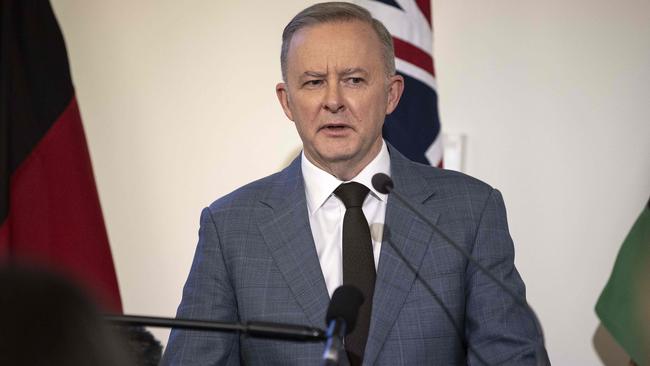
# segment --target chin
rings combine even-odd
[[[331,148],[318,151],[319,155],[326,161],[332,163],[339,163],[351,160],[353,160],[358,153],[358,152],[351,149],[341,148]]]

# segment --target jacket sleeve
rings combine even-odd
[[[536,357],[540,357],[542,364],[549,364],[532,315],[525,309],[518,305],[515,301],[476,266],[470,263],[467,268],[466,277],[466,316],[465,329],[468,349],[467,364],[472,365],[494,364],[503,365],[536,365]],[[514,249],[512,240],[509,234],[505,208],[501,194],[496,190],[492,190],[488,196],[479,219],[471,254],[485,267],[522,299],[525,299],[525,286],[514,264]]]
[[[237,305],[234,291],[228,273],[222,250],[218,229],[209,208],[205,208],[202,212],[199,233],[199,239],[190,273],[184,287],[182,299],[177,312],[177,318],[234,322],[238,321]],[[172,330],[166,350],[160,365],[181,365],[185,366],[200,365],[239,365],[239,334],[202,331]]]

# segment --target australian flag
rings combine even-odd
[[[397,72],[405,78],[405,90],[397,109],[386,118],[383,130],[384,138],[411,160],[435,166],[442,166],[442,140],[437,105],[436,83],[432,53],[433,45],[433,38],[430,0],[358,0],[354,2],[368,9],[374,17],[383,23],[392,35],[395,51]]]

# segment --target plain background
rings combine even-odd
[[[646,0],[508,0],[480,1],[434,0],[433,5],[435,55],[441,120],[444,132],[467,136],[465,171],[502,190],[517,251],[516,263],[527,285],[529,300],[541,318],[551,359],[556,365],[593,365],[599,363],[591,341],[599,321],[592,310],[609,275],[620,244],[650,196],[650,2]],[[52,0],[67,43],[70,62],[112,248],[126,313],[174,316],[195,249],[200,210],[215,199],[252,180],[279,170],[299,151],[300,142],[292,123],[285,118],[275,97],[274,86],[280,79],[279,52],[282,27],[310,1],[178,1],[168,0],[104,1]],[[154,329],[155,334],[166,342],[167,332]]]

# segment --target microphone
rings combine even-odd
[[[498,286],[507,293],[515,303],[526,311],[531,315],[536,330],[540,340],[535,354],[537,366],[542,366],[547,364],[548,357],[545,351],[544,344],[544,336],[541,325],[537,316],[526,300],[517,294],[489,270],[482,265],[464,248],[457,243],[447,235],[425,215],[416,207],[408,201],[408,199],[395,190],[393,180],[387,175],[383,173],[378,173],[373,176],[371,181],[374,188],[379,192],[383,194],[387,194],[392,193],[392,196],[398,199],[401,203],[418,217],[455,249],[460,253]]]
[[[326,320],[328,327],[326,335],[327,341],[323,355],[321,366],[333,366],[339,364],[339,356],[342,346],[344,336],[353,331],[356,324],[359,309],[364,300],[363,295],[359,289],[353,286],[348,285],[344,285],[337,288],[334,292],[327,311]]]
[[[270,322],[250,321],[244,324],[240,323],[199,320],[169,318],[128,315],[105,315],[104,320],[120,325],[128,325],[149,326],[180,329],[226,332],[237,332],[248,335],[252,337],[309,342],[320,342],[326,339],[325,334],[322,329],[314,328],[300,325],[275,323]]]
[[[372,177],[371,182],[374,188],[379,192],[383,194],[389,194],[393,190],[394,186],[392,179],[386,174],[382,173],[377,173]]]

